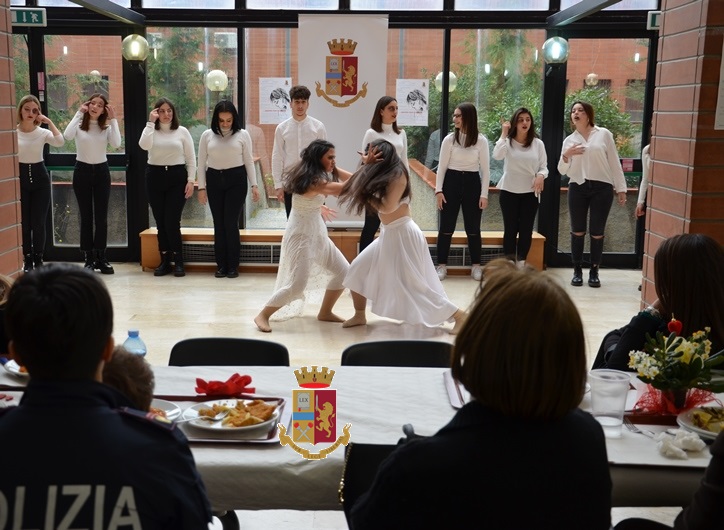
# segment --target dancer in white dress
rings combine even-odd
[[[285,191],[292,194],[292,208],[282,241],[278,273],[274,293],[262,311],[255,317],[254,322],[262,332],[271,332],[269,318],[276,313],[275,320],[281,320],[299,315],[302,311],[305,299],[315,291],[324,290],[324,296],[317,318],[322,321],[344,322],[331,311],[344,290],[342,282],[349,268],[346,258],[330,239],[322,212],[322,206],[327,195],[338,195],[344,183],[352,174],[335,166],[335,152],[334,145],[324,140],[314,140],[302,152],[300,162],[294,166],[285,181]]]
[[[432,263],[424,234],[411,218],[409,205],[410,193],[409,174],[392,144],[384,140],[375,140],[370,147],[370,154],[378,161],[364,165],[344,186],[340,195],[340,204],[346,203],[349,210],[360,214],[366,207],[378,211],[382,225],[380,236],[355,258],[344,281],[344,286],[352,291],[355,315],[343,323],[343,328],[366,324],[366,303],[369,298],[373,314],[410,323],[435,327],[447,321],[456,321],[451,333],[456,334],[466,314],[449,300]]]

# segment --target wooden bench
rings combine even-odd
[[[239,270],[250,272],[276,272],[278,263],[278,250],[284,230],[247,230],[240,230],[240,240],[244,248],[258,250],[269,258],[264,262],[257,261],[247,262],[243,259]],[[209,271],[216,267],[213,257],[213,228],[182,228],[182,239],[184,246],[185,266],[188,271],[200,270]],[[141,252],[141,265],[145,271],[154,270],[160,263],[156,228],[150,228],[140,232]],[[330,238],[350,262],[357,256],[360,229],[329,230]],[[538,270],[542,270],[544,266],[543,262],[545,237],[534,231],[532,244],[527,263]],[[485,249],[499,249],[502,255],[503,231],[482,231],[482,244]],[[455,231],[452,240],[452,247],[467,247],[467,239],[464,231]],[[448,266],[449,275],[462,275],[469,274],[470,268],[465,266]],[[429,245],[436,246],[437,232],[425,231],[425,236]],[[196,249],[204,251],[197,255]]]

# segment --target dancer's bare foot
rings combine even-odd
[[[333,322],[339,323],[340,322],[344,322],[344,319],[331,312],[325,313],[320,312],[317,317],[318,321]]]
[[[265,316],[261,313],[254,318],[254,322],[260,331],[267,333],[271,332],[272,330],[270,326],[268,318],[264,317]]]
[[[457,335],[465,321],[468,314],[461,310],[458,310],[453,316],[455,323],[453,328],[448,332],[452,335]]]
[[[366,316],[364,311],[356,311],[353,317],[343,322],[342,327],[345,328],[353,327],[367,324]]]

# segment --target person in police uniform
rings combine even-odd
[[[6,308],[10,352],[28,369],[30,379],[19,406],[0,409],[0,452],[3,456],[0,473],[0,528],[48,528],[159,529],[189,530],[207,529],[211,518],[211,509],[186,438],[173,423],[131,408],[131,402],[117,391],[101,382],[103,366],[112,356],[114,342],[112,337],[113,311],[110,295],[102,282],[89,271],[72,265],[53,264],[24,275],[13,285]]]

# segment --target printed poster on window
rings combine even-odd
[[[291,100],[289,94],[292,84],[291,78],[259,78],[259,85],[260,115],[259,124],[278,124],[291,116]]]
[[[397,124],[401,126],[428,126],[429,79],[398,79],[396,86],[396,97],[398,104]]]

